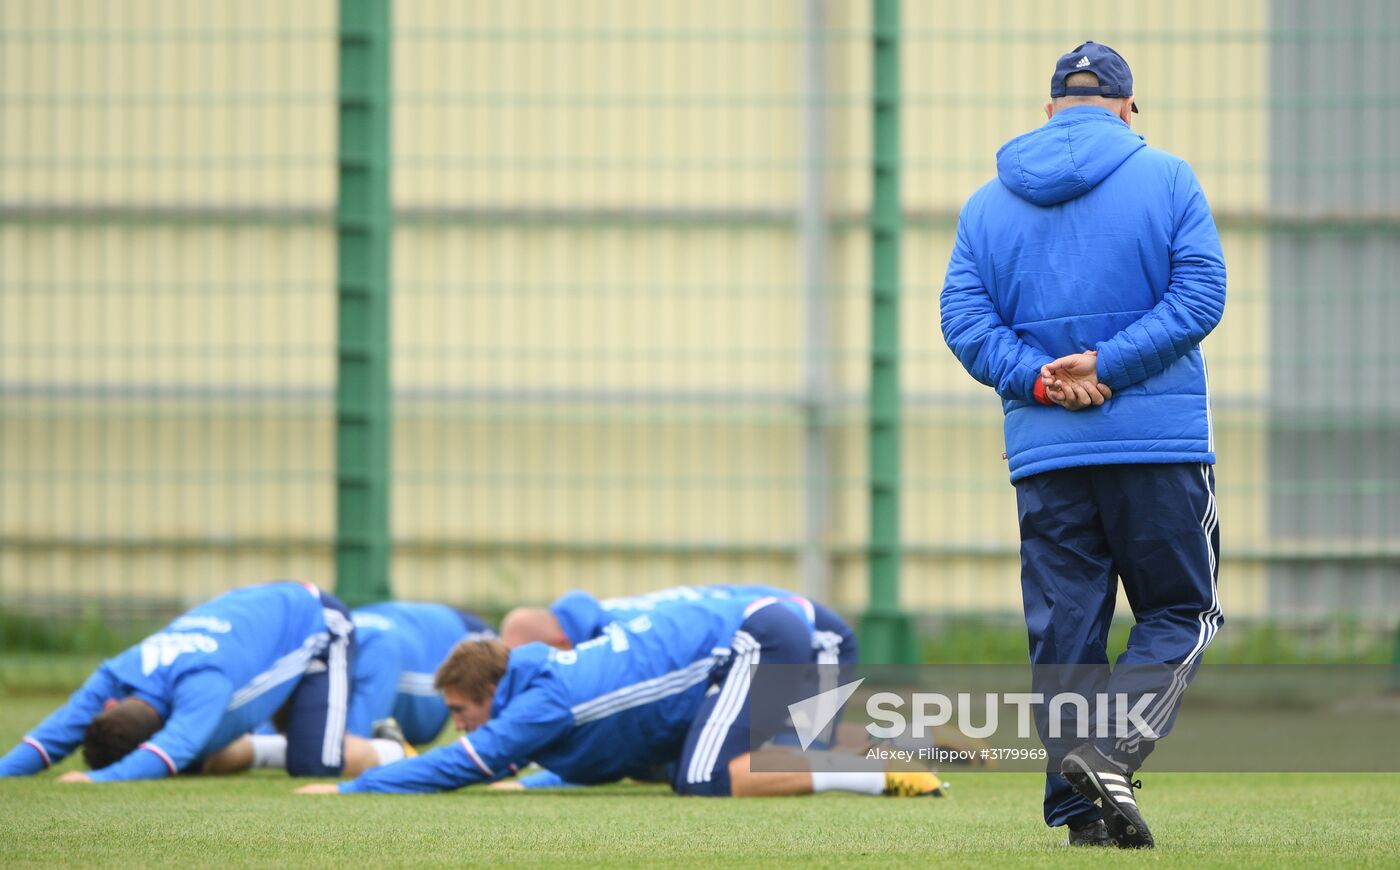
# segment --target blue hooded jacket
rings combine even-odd
[[[495,638],[495,634],[482,620],[439,603],[392,601],[359,608],[352,612],[358,646],[352,678],[353,686],[346,723],[347,734],[370,738],[374,722],[393,715],[407,740],[416,745],[435,740],[448,721],[449,711],[434,685],[435,671],[459,641]]]
[[[733,630],[718,620],[688,617],[660,608],[622,623],[610,623],[602,635],[564,652],[533,642],[510,651],[507,668],[494,693],[490,721],[456,741],[418,756],[368,770],[357,779],[338,786],[341,793],[417,793],[450,790],[507,776],[532,760],[574,784],[598,784],[629,777],[655,778],[657,768],[679,758],[691,723],[706,696],[713,668],[726,655]]]
[[[1095,106],[1073,106],[1060,110],[1040,128],[1008,141],[997,153],[998,178],[978,189],[963,208],[941,298],[941,320],[945,340],[967,370],[1003,398],[1006,448],[1013,482],[1033,474],[1077,466],[1137,463],[1215,462],[1205,360],[1198,345],[1223,316],[1226,276],[1217,230],[1201,187],[1186,161],[1149,146],[1113,113]],[[1114,391],[1103,405],[1074,412],[1035,401],[1034,389],[1041,367],[1058,357],[1093,349],[1098,352],[1097,377]]]
[[[161,631],[104,663],[71,698],[25,737],[22,743],[0,760],[0,777],[32,774],[59,762],[82,745],[89,724],[104,708],[106,701],[135,696],[149,703],[163,719],[161,730],[122,759],[88,775],[96,782],[162,778],[196,767],[206,758],[272,716],[296,690],[311,661],[331,643],[327,627],[328,612],[317,588],[306,583],[280,582],[232,590],[187,612]]]

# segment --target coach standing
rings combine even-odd
[[[1132,776],[1159,736],[1169,731],[1183,691],[1222,620],[1216,592],[1218,546],[1213,469],[1215,457],[1205,361],[1199,346],[1223,315],[1226,275],[1218,234],[1200,185],[1186,161],[1148,146],[1129,126],[1136,108],[1130,69],[1121,55],[1106,46],[1087,41],[1059,59],[1053,75],[1045,125],[1009,141],[997,153],[998,177],[972,195],[962,212],[940,302],[945,341],[974,378],[996,389],[1004,404],[1006,452],[1018,500],[1024,609],[1034,665],[1106,664],[1106,640],[1120,577],[1137,621],[1107,687],[1112,694],[1128,666],[1152,666],[1162,677],[1144,717],[1149,729],[1066,747],[1047,740],[1052,758],[1044,809],[1047,824],[1070,826],[1069,843],[1149,847],[1154,843],[1133,799]]]

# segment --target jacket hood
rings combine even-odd
[[[1048,206],[1068,201],[1087,193],[1115,171],[1129,156],[1147,144],[1143,138],[1106,109],[1090,106],[1075,106],[1060,110],[1041,127],[1010,140],[997,153],[998,177],[1002,184],[1019,197],[1039,206]]]
[[[501,679],[493,698],[491,714],[493,718],[499,715],[512,698],[526,689],[551,660],[551,653],[556,652],[553,648],[541,642],[531,642],[511,650],[505,675]]]

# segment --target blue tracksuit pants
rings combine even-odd
[[[1157,738],[1171,730],[1185,687],[1197,670],[1205,648],[1224,622],[1216,592],[1219,545],[1213,468],[1203,464],[1139,464],[1075,467],[1031,476],[1015,483],[1020,527],[1023,601],[1033,665],[1100,665],[1097,691],[1134,697],[1154,696],[1141,715]],[[1058,771],[1063,755],[1083,740],[1070,729],[1060,739],[1050,739],[1043,706],[1036,719],[1049,754],[1044,813],[1048,825],[1077,824],[1098,817],[1098,810],[1074,792]],[[1134,731],[1123,737],[1115,726],[1112,736],[1095,738],[1095,746],[1116,761],[1136,771],[1156,740]],[[1109,673],[1106,644],[1120,578],[1136,621],[1125,650]],[[1038,682],[1056,679],[1045,675],[1058,669],[1036,668]]]

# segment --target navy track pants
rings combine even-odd
[[[1023,600],[1032,665],[1102,665],[1100,690],[1110,695],[1154,696],[1141,715],[1157,738],[1169,733],[1186,686],[1199,666],[1203,652],[1223,623],[1216,587],[1219,547],[1213,467],[1201,464],[1135,464],[1073,468],[1030,476],[1015,483],[1020,527]],[[1036,719],[1049,754],[1044,812],[1047,825],[1076,824],[1098,817],[1098,810],[1074,792],[1058,771],[1062,756],[1080,742],[1070,730],[1058,739],[1049,738],[1044,707]],[[1116,726],[1111,736],[1094,739],[1097,748],[1134,771],[1151,751],[1156,739],[1133,731],[1124,736]],[[1126,648],[1109,674],[1106,643],[1120,579],[1136,620]],[[1038,682],[1054,668],[1036,668]]]

